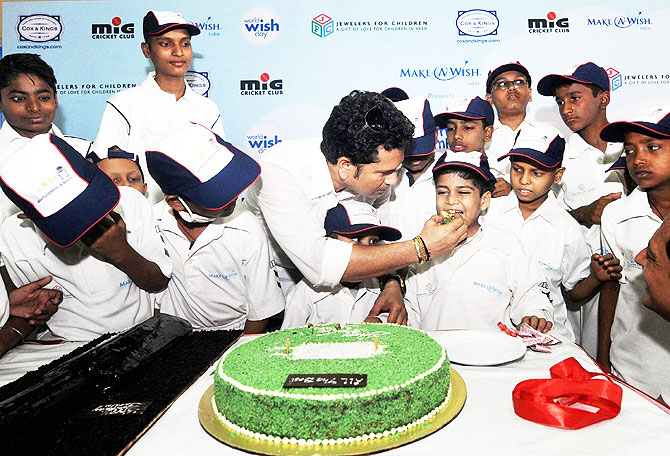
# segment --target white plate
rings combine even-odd
[[[447,331],[428,331],[429,335],[447,349],[447,353],[450,361],[457,364],[476,366],[493,366],[517,360],[523,357],[527,351],[525,345],[518,339],[499,331],[471,330],[451,330]]]

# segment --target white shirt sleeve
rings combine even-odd
[[[215,122],[211,127],[211,130],[220,137],[225,140],[226,139],[223,125],[221,117],[219,112],[219,114]]]
[[[98,156],[106,156],[108,149],[115,145],[124,150],[128,150],[130,134],[130,123],[125,114],[120,111],[111,101],[107,101],[95,140],[92,148]]]
[[[284,297],[279,286],[275,272],[271,264],[271,256],[269,243],[259,225],[257,235],[253,242],[256,243],[256,250],[247,258],[247,262],[243,265],[242,270],[246,282],[247,319],[253,321],[259,321],[270,317],[284,310]],[[257,219],[253,219],[257,224]]]
[[[313,313],[313,293],[308,283],[302,280],[292,288],[286,299],[286,307],[282,325],[282,329],[305,326]]]
[[[146,259],[156,264],[160,269],[163,275],[169,279],[172,275],[172,262],[161,235],[157,231],[156,223],[153,218],[151,207],[147,199],[136,190],[129,187],[119,187],[122,203],[114,210],[118,212],[120,207],[121,215],[129,228],[133,244],[130,245],[142,256]]]
[[[561,265],[562,279],[562,285],[567,290],[572,290],[576,284],[590,275],[591,271],[590,265],[591,263],[590,249],[579,227],[575,227],[578,228],[570,231],[573,236],[566,238],[564,254]]]
[[[304,188],[297,184],[295,176],[273,163],[264,163],[260,180],[257,200],[258,206],[272,235],[280,247],[309,282],[316,286],[333,287],[339,283],[348,265],[353,245],[327,237],[322,220],[315,214],[310,201],[305,194]]]
[[[7,321],[9,317],[10,313],[9,302],[8,296],[4,284],[0,286],[0,326],[4,325]]]

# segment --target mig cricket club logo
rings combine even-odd
[[[552,11],[547,13],[546,18],[528,18],[528,27],[529,33],[565,33],[570,31],[569,26],[569,20],[567,17],[559,18],[555,12]]]
[[[266,7],[254,7],[246,12],[243,16],[241,22],[241,31],[245,40],[255,45],[265,45],[270,43],[276,39],[280,32],[280,19],[276,12]]]
[[[312,33],[322,38],[328,36],[334,32],[334,22],[332,18],[322,13],[313,18],[311,25]]]
[[[268,73],[262,73],[258,79],[248,80],[240,80],[240,95],[246,96],[283,95],[283,79],[272,79]]]
[[[108,23],[93,23],[91,26],[91,35],[92,39],[134,39],[135,25],[134,22],[124,23],[120,17],[116,16]]]

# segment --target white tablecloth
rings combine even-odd
[[[451,423],[432,435],[406,446],[389,451],[394,455],[470,454],[515,455],[534,454],[543,455],[619,455],[667,453],[670,449],[670,412],[624,385],[621,412],[616,418],[577,430],[563,430],[544,426],[523,420],[514,413],[512,401],[512,390],[521,381],[532,378],[549,378],[549,368],[564,359],[574,356],[588,371],[598,371],[597,365],[575,344],[565,342],[556,346],[551,354],[528,352],[522,360],[496,367],[453,366],[464,379],[467,390],[467,399],[463,410]],[[197,410],[200,398],[213,382],[213,366],[187,390],[129,451],[130,456],[193,454],[248,454],[224,445],[207,434],[199,424]]]

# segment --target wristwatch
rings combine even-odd
[[[400,274],[394,273],[396,274],[388,274],[383,276],[380,284],[380,289],[383,290],[390,279],[391,280],[395,280],[399,283],[401,291],[402,296],[404,297],[406,293],[406,286],[404,278]]]

